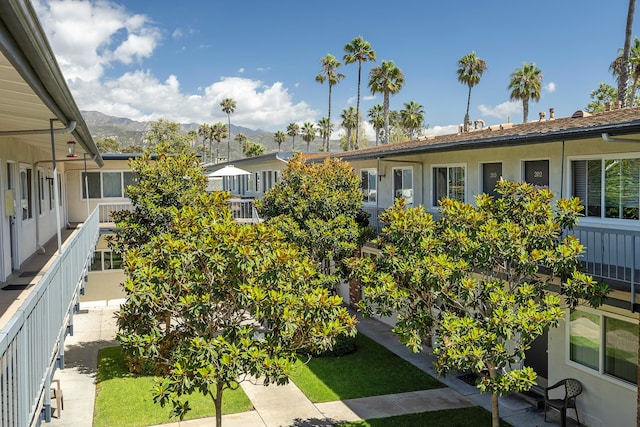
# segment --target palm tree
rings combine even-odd
[[[630,48],[630,52],[628,62],[631,66],[631,70],[632,84],[628,94],[629,100],[627,106],[633,107],[635,100],[635,95],[640,77],[640,40],[638,37],[634,37],[634,41]],[[617,57],[611,64],[609,68],[614,77],[619,77],[620,73],[625,69],[622,49],[620,49]]]
[[[322,117],[318,122],[318,129],[323,140],[323,150],[327,150],[326,149],[325,147],[329,145],[328,137],[332,130],[332,128],[327,117]]]
[[[629,60],[630,58],[631,40],[632,34],[633,16],[635,12],[635,0],[629,0],[629,5],[625,30],[625,38],[623,50],[623,66],[620,71],[618,78],[618,95],[617,99],[624,108],[625,105],[625,101],[629,75],[630,73],[631,64]]]
[[[203,162],[206,162],[206,158],[205,154],[207,150],[205,145],[207,140],[209,141],[209,148],[208,152],[209,156],[209,162],[211,162],[212,153],[211,148],[211,143],[213,138],[212,133],[212,126],[206,123],[201,124],[198,129],[198,134],[203,140],[202,154],[203,158]]]
[[[341,79],[346,76],[336,70],[343,64],[332,55],[326,54],[328,55],[321,59],[322,66],[321,71],[316,77],[315,80],[321,83],[328,82],[329,90],[328,111],[328,115],[327,117],[330,123],[331,117],[331,107],[332,87],[340,82]],[[330,145],[327,143],[327,152],[330,152]],[[330,139],[330,133],[327,138]]]
[[[217,163],[220,153],[219,154],[221,140],[228,137],[227,126],[221,122],[217,122],[212,127],[212,138],[217,141],[216,158],[215,162]],[[227,157],[227,161],[229,160]]]
[[[384,126],[384,116],[383,107],[381,104],[377,104],[368,110],[368,116],[370,119],[369,121],[373,128],[375,132],[375,145],[377,146],[379,141],[380,131]]]
[[[316,135],[316,128],[315,128],[313,123],[309,122],[305,122],[303,125],[301,133],[302,135],[303,140],[307,143],[307,152],[310,152],[310,143],[315,139]]]
[[[342,121],[341,126],[345,128],[347,136],[346,147],[346,151],[351,151],[351,138],[353,129],[358,127],[358,120],[356,115],[356,111],[352,105],[350,108],[344,109],[341,115]],[[356,150],[359,147],[355,146]]]
[[[458,60],[458,68],[457,73],[459,82],[467,85],[469,89],[468,92],[468,97],[466,111],[464,118],[464,131],[468,130],[471,91],[472,87],[479,83],[483,73],[487,69],[486,62],[482,59],[477,57],[473,50],[471,53],[464,56]]]
[[[370,77],[368,85],[372,94],[383,93],[384,127],[384,142],[389,143],[389,96],[398,93],[401,89],[404,83],[404,76],[402,70],[391,61],[386,61],[382,60],[381,66],[373,67],[370,71]]]
[[[353,39],[349,44],[345,45],[344,49],[346,53],[343,58],[346,65],[356,62],[358,62],[358,72],[357,95],[356,115],[358,119],[358,124],[359,126],[360,114],[360,98],[361,76],[362,63],[369,61],[376,62],[376,53],[371,47],[370,43],[366,41],[360,36]],[[355,148],[358,149],[359,143],[359,132],[356,132]]]
[[[230,141],[231,137],[230,126],[230,114],[234,112],[236,107],[236,102],[230,98],[226,98],[221,101],[220,106],[222,107],[222,111],[227,114],[228,118],[228,136],[227,134],[228,140],[227,161],[231,160],[230,159]]]
[[[278,151],[281,151],[281,147],[282,143],[284,143],[286,139],[286,135],[284,132],[279,130],[280,131],[275,132],[274,137],[274,141],[277,143],[278,147]]]
[[[240,132],[234,138],[235,141],[239,143],[240,147],[240,157],[242,157],[242,153],[244,152],[244,145],[247,140],[247,138],[244,134]]]
[[[286,131],[288,136],[292,137],[292,151],[295,151],[295,136],[299,135],[300,128],[298,124],[293,122],[287,126],[287,130]]]
[[[414,101],[408,103],[404,103],[404,109],[400,111],[400,118],[402,125],[407,132],[409,139],[414,139],[415,134],[423,127],[425,113],[422,105],[421,105]]]
[[[539,101],[541,93],[541,84],[543,77],[539,68],[533,63],[528,64],[524,62],[522,68],[518,68],[510,76],[511,81],[507,89],[511,90],[510,97],[511,100],[521,100],[523,104],[523,115],[524,123],[527,123],[528,119],[529,100],[531,99],[537,102]]]

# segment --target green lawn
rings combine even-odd
[[[96,399],[94,413],[94,427],[118,426],[122,427],[135,426],[146,426],[176,421],[169,418],[171,408],[167,406],[163,408],[158,404],[154,403],[150,391],[153,385],[153,377],[129,374],[119,346],[100,349],[98,357],[98,367]],[[242,412],[252,410],[252,404],[241,388],[233,391],[225,391],[223,398],[223,414]],[[188,399],[192,409],[184,419],[191,419],[216,416],[212,400],[199,394],[194,394]]]
[[[306,365],[299,360],[294,371],[291,376],[292,380],[312,402],[323,402],[438,388],[442,388],[444,385],[423,371],[401,358],[397,356],[381,345],[362,334],[358,334],[356,338],[357,348],[356,352],[342,357],[334,357],[314,358]]]
[[[467,407],[469,408],[441,410],[376,419],[342,423],[338,424],[337,427],[386,427],[390,426],[397,427],[484,427],[491,425],[491,413],[480,407]],[[501,427],[510,427],[511,425],[501,419]]]

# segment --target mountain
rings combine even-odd
[[[81,112],[95,142],[110,137],[115,138],[121,146],[140,145],[145,133],[149,126],[149,122],[142,122],[124,118],[111,116],[95,111],[81,111]],[[243,133],[252,143],[259,143],[265,146],[267,152],[276,151],[278,146],[274,141],[274,133],[258,129],[257,130],[235,125],[231,122],[231,158],[239,158],[239,145],[233,138],[239,133]],[[198,131],[200,124],[195,123],[190,123],[186,124],[181,124],[182,130],[186,133],[192,130]],[[226,154],[227,146],[226,138],[221,144],[220,148],[221,154]],[[296,139],[296,141],[301,149],[304,143],[299,135]],[[289,137],[282,147],[284,149],[292,143]],[[202,139],[198,138],[198,143],[202,144]]]

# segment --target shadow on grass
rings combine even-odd
[[[299,357],[300,362],[292,374],[291,378],[295,383],[312,402],[323,402],[431,389],[445,387],[442,383],[423,371],[363,334],[359,333],[356,337],[356,351],[348,355],[337,357],[323,357],[313,358],[305,365],[306,357]]]

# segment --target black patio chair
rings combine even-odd
[[[560,411],[562,426],[566,426],[566,415],[567,409],[571,408],[575,411],[578,424],[580,424],[576,403],[576,397],[582,393],[583,387],[581,382],[572,378],[566,378],[549,387],[545,388],[545,423],[546,421],[547,411],[549,407]],[[560,387],[564,387],[564,397],[560,398],[550,398],[549,392]]]

